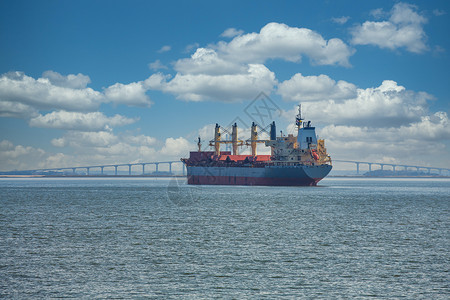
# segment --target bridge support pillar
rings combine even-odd
[[[104,166],[99,167],[101,168],[101,175],[104,175]]]
[[[128,165],[129,169],[129,176],[131,176],[131,166],[133,165],[130,164]]]
[[[393,172],[397,171],[396,170],[396,165],[391,166],[393,167]]]
[[[72,168],[73,173],[72,171],[73,175],[77,174],[76,173],[76,168]]]
[[[169,173],[172,173],[172,162],[169,162]]]
[[[361,163],[357,162],[356,163],[356,172],[358,176],[359,174],[359,164]]]
[[[156,167],[155,173],[158,173],[158,169],[159,163],[155,163]]]
[[[115,170],[115,176],[117,176],[118,172],[118,166],[116,165],[114,166]]]
[[[186,174],[186,167],[184,163],[182,164],[183,176],[187,175]]]
[[[90,168],[89,167],[85,168],[87,169],[87,174],[89,177],[90,173]]]
[[[145,164],[142,164],[142,175],[145,175]]]
[[[372,170],[372,163],[368,163],[369,168],[369,172],[373,171]]]

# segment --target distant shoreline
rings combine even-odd
[[[175,177],[173,178],[187,177],[184,175],[0,175],[0,178],[122,178],[127,177],[134,178],[138,177],[147,178],[145,177],[152,178],[170,178]]]
[[[4,175],[0,175],[0,178],[185,178],[187,175],[61,175]],[[434,178],[450,178],[450,176],[373,176],[351,175],[330,175],[325,178]]]

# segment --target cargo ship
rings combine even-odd
[[[249,140],[239,140],[237,123],[232,125],[231,140],[221,140],[222,130],[230,134],[227,129],[216,124],[215,128],[214,139],[209,142],[209,146],[214,147],[214,151],[201,151],[201,137],[198,138],[198,151],[192,151],[189,158],[181,158],[187,169],[187,183],[195,185],[249,185],[272,186],[314,186],[332,170],[332,162],[330,157],[327,153],[323,139],[318,139],[315,131],[315,127],[311,126],[311,121],[304,121],[301,112],[301,105],[299,105],[298,112],[295,121],[295,127],[297,131],[297,136],[290,134],[277,136],[275,121],[264,129],[253,122],[251,128],[251,135]],[[270,147],[271,155],[257,155],[257,143],[263,143],[266,147]],[[239,155],[239,149],[243,146],[251,146],[251,155]],[[221,144],[232,144],[232,151],[221,151]],[[258,127],[260,132],[266,132],[270,139],[258,139]]]

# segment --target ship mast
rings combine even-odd
[[[201,139],[199,135],[198,139],[198,143],[197,144],[198,148],[198,152],[201,152],[201,148],[202,144],[201,143]]]

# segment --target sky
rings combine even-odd
[[[204,150],[213,135],[216,122],[225,129],[236,121],[243,139],[249,138],[249,125],[255,120],[262,128],[274,120],[278,131],[294,133],[294,118],[300,102],[304,118],[312,121],[333,159],[443,167],[450,168],[450,130],[449,121],[450,95],[449,72],[450,68],[449,1],[248,1],[49,1],[0,0],[0,171],[72,166],[178,160],[195,150],[198,136],[202,137]]]

